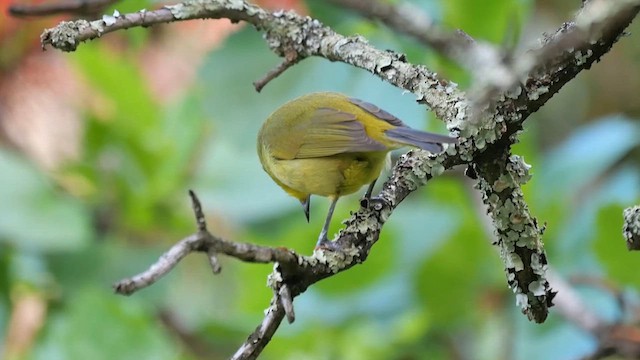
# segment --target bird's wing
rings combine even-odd
[[[403,122],[391,114],[373,104],[354,98],[348,98],[352,103],[373,115],[377,118],[385,121],[394,126],[384,131],[387,138],[401,144],[413,146],[435,153],[439,153],[443,150],[442,143],[457,143],[457,139],[445,135],[441,135],[413,129],[404,124]]]
[[[306,158],[313,158],[331,156],[343,153],[382,151],[387,150],[386,146],[370,138],[367,134],[363,125],[354,114],[349,113],[330,108],[319,108],[314,111],[309,121],[305,123],[306,128],[304,132],[305,134],[295,157],[299,159]]]
[[[373,115],[378,119],[383,120],[387,122],[395,127],[406,127],[406,125],[399,119],[393,115],[375,105],[365,101],[355,98],[349,98],[350,102]]]

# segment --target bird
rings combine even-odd
[[[315,248],[331,244],[326,235],[339,197],[353,193],[369,183],[364,199],[370,199],[375,183],[385,164],[389,152],[407,146],[417,147],[433,153],[442,152],[444,143],[457,143],[457,138],[417,130],[409,127],[399,119],[388,112],[368,102],[334,92],[318,92],[304,95],[286,103],[274,111],[262,125],[257,137],[257,152],[264,171],[287,193],[300,201],[306,218],[309,222],[309,209],[311,194],[326,197],[332,200]]]

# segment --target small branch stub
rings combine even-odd
[[[253,84],[257,92],[261,92],[262,89],[271,81],[280,75],[289,68],[294,65],[300,60],[297,53],[293,50],[290,50],[285,53],[285,57],[283,61],[275,68],[268,72],[263,78],[256,81]]]
[[[293,323],[295,320],[295,314],[293,306],[293,300],[292,295],[287,284],[283,284],[279,292],[279,299],[285,311],[286,316],[289,323]]]
[[[192,201],[192,206],[194,213],[197,222],[198,230],[202,232],[206,232],[207,228],[205,219],[201,204],[198,198],[193,190],[188,191],[190,197]]]

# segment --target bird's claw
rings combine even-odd
[[[381,210],[384,206],[386,202],[383,198],[379,197],[368,197],[370,198],[364,197],[366,198],[361,199],[360,203],[361,207],[368,208],[372,207],[375,210]]]
[[[314,250],[322,250],[337,251],[340,249],[339,248],[336,242],[329,240],[326,236],[318,239]]]

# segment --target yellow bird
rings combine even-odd
[[[258,135],[257,151],[264,170],[286,192],[300,201],[308,222],[310,195],[320,195],[331,199],[331,204],[316,246],[328,243],[327,233],[338,197],[356,192],[365,184],[370,184],[364,198],[370,198],[373,187],[384,165],[389,151],[406,146],[413,146],[435,153],[443,151],[442,143],[456,143],[455,138],[412,129],[391,114],[370,103],[337,93],[324,92],[305,95],[286,103],[267,118]]]

